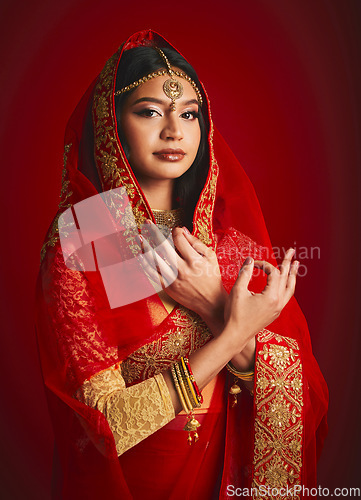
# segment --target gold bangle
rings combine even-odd
[[[175,368],[179,384],[182,391],[183,396],[187,406],[188,406],[188,411],[187,413],[192,411],[193,409],[193,407],[191,403],[181,375],[180,367],[179,367],[178,363],[175,363]]]
[[[192,383],[189,372],[188,371],[183,358],[181,358],[180,365],[181,370],[183,373],[186,384],[188,390],[188,394],[190,397],[193,407],[194,408],[199,408],[201,405],[197,398],[197,396]]]
[[[232,362],[228,362],[226,366],[227,370],[237,377],[238,378],[245,381],[250,381],[253,379],[254,375],[254,370],[245,372],[238,371],[231,363]]]
[[[194,417],[193,412],[193,408],[190,402],[182,377],[180,365],[183,363],[179,362],[172,365],[171,366],[171,371],[175,387],[184,410],[187,415],[187,422],[182,430],[188,431],[188,436],[187,440],[190,445],[198,440],[199,436],[197,430],[200,425],[199,421]]]
[[[171,367],[171,371],[175,388],[182,406],[183,410],[188,414],[188,409],[181,390],[176,373],[174,364]]]
[[[192,383],[193,388],[196,394],[196,398],[200,406],[203,402],[203,397],[196,382],[191,368],[189,362],[188,358],[182,357],[182,362],[185,366],[190,379]]]

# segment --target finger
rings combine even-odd
[[[256,260],[254,264],[256,268],[263,270],[267,276],[267,283],[262,293],[265,294],[275,293],[278,294],[280,279],[280,273],[278,269],[267,261],[260,261]]]
[[[175,249],[171,231],[168,237],[164,236],[156,225],[147,219],[146,224],[142,226],[143,234],[143,238],[146,234],[149,239],[149,246],[147,246],[147,249],[151,248],[156,249],[158,254],[172,265],[178,268],[180,264],[181,260],[177,253]]]
[[[151,243],[153,247],[155,247],[162,243],[162,242],[165,238],[164,234],[162,232],[157,225],[153,223],[150,219],[146,219],[144,224],[141,225],[141,231],[142,235],[148,239]]]
[[[163,289],[169,286],[175,280],[177,276],[177,272],[173,269],[159,256],[155,250],[152,249],[144,254],[138,254],[138,259],[142,266],[143,270],[149,279],[155,284],[159,286],[160,285]]]
[[[143,253],[137,255],[138,260],[142,265],[144,271],[149,275],[158,279],[157,274],[158,274],[157,265],[154,257],[154,253],[153,249],[149,243],[144,237],[143,235],[139,235],[140,240],[142,245],[142,249]]]
[[[153,286],[159,286],[160,282],[159,274],[156,268],[156,266],[153,258],[150,258],[153,260],[150,260],[149,256],[149,252],[148,254],[137,254],[136,258],[140,264],[144,274],[149,281],[150,281]]]
[[[279,272],[277,268],[270,263],[266,261],[255,260],[254,262],[254,266],[257,268],[262,269],[268,276],[275,272],[275,271]]]
[[[146,254],[152,251],[152,248],[147,239],[141,234],[140,233],[139,238],[141,243],[142,253],[145,254]]]
[[[140,228],[142,236],[146,239],[152,248],[156,248],[162,244],[163,242],[167,240],[166,236],[162,232],[157,225],[148,219],[146,219],[145,224],[142,224]]]
[[[248,289],[248,287],[253,271],[255,262],[253,258],[249,257],[247,257],[244,262],[240,270],[236,281],[232,289],[232,291],[234,287],[235,290],[240,289]]]
[[[175,270],[179,269],[183,262],[181,256],[179,256],[174,246],[172,236],[170,233],[169,237],[156,247],[152,250],[156,251],[157,255],[161,258],[171,267]]]
[[[295,253],[295,249],[293,248],[289,248],[291,249],[288,249],[282,262],[280,266],[281,282],[285,287],[287,282],[287,281],[290,270],[291,262],[293,257]]]
[[[299,261],[295,261],[291,264],[286,286],[284,297],[284,305],[287,303],[294,294],[295,290],[297,276],[299,265]]]
[[[167,286],[174,281],[178,274],[177,260],[179,258],[174,250],[172,254],[168,253],[166,258],[163,258],[159,252],[164,251],[164,245],[166,245],[166,240],[155,250],[144,237],[140,234],[140,238],[143,244],[144,252],[143,257],[144,257],[143,261],[154,271],[155,271],[162,276],[167,284]]]
[[[178,272],[177,267],[166,261],[156,252],[158,251],[153,250],[153,255],[157,268],[157,270],[160,275],[163,279],[166,286],[169,286],[176,278],[178,274]]]
[[[196,237],[190,233],[188,229],[184,226],[182,229],[184,236],[191,246],[199,255],[204,256],[208,258],[210,256],[214,254],[215,253],[201,241]]]
[[[173,241],[176,249],[183,260],[190,266],[195,259],[202,259],[201,255],[194,249],[186,238],[184,233],[182,229],[177,227],[173,231]]]
[[[160,246],[153,250],[156,254],[160,260],[164,261],[166,265],[170,267],[177,275],[179,267],[177,266],[182,264],[182,259],[177,253],[175,249],[165,240]]]

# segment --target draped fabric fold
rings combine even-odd
[[[114,93],[119,62],[125,51],[141,46],[173,47],[162,37],[150,29],[133,34],[107,62],[102,72],[89,88],[70,119],[65,136],[63,180],[59,210],[48,232],[42,251],[42,260],[37,285],[37,329],[39,350],[50,411],[55,433],[55,448],[53,498],[72,499],[141,499],[227,498],[230,485],[249,489],[249,498],[256,497],[251,488],[269,487],[282,488],[298,485],[313,486],[316,480],[316,461],[326,433],[327,388],[313,355],[306,322],[295,300],[291,300],[278,319],[257,337],[256,369],[253,395],[243,390],[236,407],[231,407],[228,392],[234,380],[224,369],[216,378],[206,410],[200,416],[201,428],[199,441],[190,447],[182,430],[186,417],[181,414],[175,417],[169,405],[170,400],[160,373],[182,356],[188,355],[206,343],[211,336],[206,324],[194,313],[178,304],[169,313],[157,293],[136,302],[111,309],[99,270],[74,270],[66,266],[59,239],[58,218],[66,209],[98,193],[121,187],[125,188],[136,223],[140,226],[147,217],[155,221],[150,207],[128,163],[119,139],[115,114]],[[230,291],[245,258],[249,255],[276,263],[258,201],[249,179],[213,125],[207,93],[202,85],[203,114],[208,125],[209,164],[208,174],[193,216],[192,233],[216,251],[225,288]],[[254,275],[250,287],[254,292],[264,288],[265,277]],[[150,406],[158,410],[152,417]],[[142,433],[136,434],[137,424]]]

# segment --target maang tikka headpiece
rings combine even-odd
[[[201,93],[196,84],[187,74],[181,71],[173,70],[168,59],[163,51],[159,48],[155,47],[162,58],[167,68],[166,70],[159,70],[152,73],[115,92],[114,95],[117,96],[122,94],[137,87],[143,83],[158,76],[163,76],[167,74],[171,77],[165,81],[163,85],[163,90],[166,96],[171,99],[171,110],[174,111],[176,110],[175,100],[180,98],[183,94],[183,84],[174,77],[177,76],[184,79],[189,82],[194,89],[196,93],[199,104],[202,105],[202,98]]]

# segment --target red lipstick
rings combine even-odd
[[[161,160],[174,162],[179,161],[183,159],[186,153],[181,149],[177,148],[178,149],[173,149],[169,148],[167,149],[163,149],[154,153],[153,154],[157,156]]]

